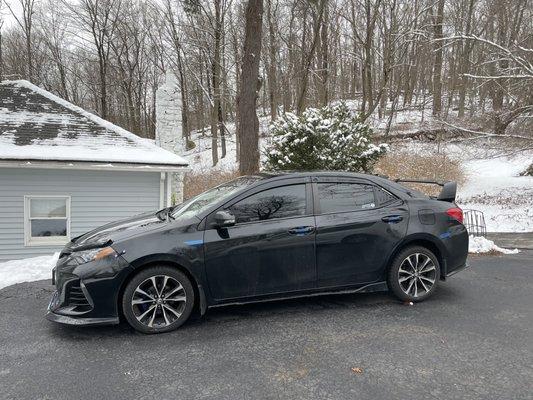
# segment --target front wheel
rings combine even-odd
[[[440,274],[440,266],[436,257],[431,251],[424,247],[418,246],[412,246],[401,251],[394,259],[388,271],[388,284],[389,288],[397,298],[403,301],[419,302],[424,300],[433,294],[436,290]]]
[[[132,278],[125,288],[122,300],[122,309],[127,322],[135,329],[143,333],[161,333],[171,331],[182,325],[189,317],[193,309],[195,298],[193,287],[189,279],[180,271],[174,268],[166,266],[148,268],[140,272]]]

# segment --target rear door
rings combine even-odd
[[[408,210],[404,202],[370,181],[329,178],[318,178],[313,185],[315,203],[317,264],[318,287],[335,287],[349,285],[370,283],[381,279],[385,266],[392,251],[405,235],[408,222]]]
[[[223,207],[237,218],[235,226],[222,229],[208,226],[204,234],[205,264],[210,291],[214,299],[223,300],[289,292],[316,287],[315,250],[315,220],[312,214],[311,183],[290,181],[290,183],[281,183],[274,187],[260,188]]]

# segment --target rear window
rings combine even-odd
[[[376,203],[373,186],[369,185],[353,183],[318,183],[318,194],[321,213],[344,212],[368,209],[372,209],[376,207]]]

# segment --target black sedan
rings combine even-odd
[[[468,234],[462,222],[462,211],[454,204],[456,185],[452,182],[445,183],[439,197],[432,198],[393,181],[373,175],[333,172],[247,175],[215,187],[180,205],[107,225],[72,240],[62,251],[52,275],[57,289],[50,303],[46,318],[57,322],[79,325],[118,323],[123,316],[133,328],[145,333],[166,332],[177,328],[187,320],[193,311],[203,315],[209,307],[338,292],[361,292],[389,290],[402,301],[422,301],[434,293],[438,283],[466,266],[468,247]]]

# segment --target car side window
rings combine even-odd
[[[381,206],[390,204],[399,199],[387,191],[381,188],[375,187],[375,192],[377,204]]]
[[[250,196],[238,202],[227,208],[228,211],[234,215],[236,219],[236,223],[242,223],[290,217],[301,216],[306,214],[306,194],[305,183],[268,189]]]
[[[373,186],[369,185],[354,183],[318,183],[318,194],[321,213],[344,212],[368,209],[372,209],[376,207],[376,203]]]

